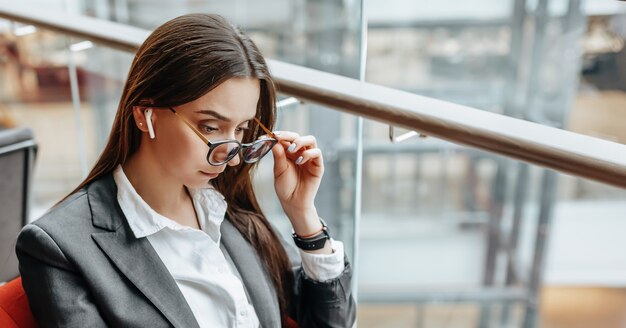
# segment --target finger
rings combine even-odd
[[[274,131],[275,136],[280,140],[292,141],[296,139],[301,136],[298,133],[290,131]]]
[[[300,156],[296,159],[295,163],[298,165],[303,165],[307,163],[313,164],[313,165],[322,167],[323,165],[322,153],[320,149],[318,148],[312,148],[314,149],[309,149],[302,152]]]
[[[286,156],[285,147],[284,145],[277,145],[272,148],[272,152],[274,161],[274,176],[278,176],[287,170],[289,165],[288,160]]]
[[[293,140],[291,144],[288,148],[288,152],[292,153],[296,153],[297,152],[301,149],[307,149],[318,148],[317,145],[316,139],[315,137],[311,135],[306,135],[308,136],[302,136],[297,138]]]
[[[283,148],[284,156],[293,161],[294,161],[301,155],[297,152],[292,152],[288,151],[289,147],[293,144],[292,143],[288,141],[280,140],[279,142],[280,146],[275,146],[276,148],[281,147]]]

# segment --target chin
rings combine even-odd
[[[213,179],[207,179],[203,180],[201,180],[187,181],[189,182],[184,184],[187,188],[196,189],[205,188],[211,184],[211,180]]]
[[[210,184],[212,180],[213,180],[218,176],[211,176],[200,173],[198,173],[198,174],[192,177],[188,177],[185,182],[186,187],[197,188],[201,188],[205,187]]]

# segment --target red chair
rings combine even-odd
[[[287,325],[286,328],[299,328],[296,321],[290,317],[287,317],[286,324]]]
[[[21,277],[19,277],[0,287],[0,327],[5,328],[34,328],[38,327],[34,318],[31,312],[25,292],[23,289]]]

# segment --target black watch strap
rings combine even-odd
[[[327,225],[325,223],[321,218],[320,220],[323,226],[321,233],[315,236],[308,238],[304,239],[299,237],[295,232],[292,234],[295,244],[301,249],[306,251],[309,250],[317,250],[322,249],[330,238],[330,236]]]

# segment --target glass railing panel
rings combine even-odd
[[[72,57],[68,57],[68,50],[62,61],[67,70],[69,58],[74,59],[78,70],[81,114],[82,119],[88,120],[81,125],[83,138],[73,137],[74,142],[79,141],[84,144],[66,148],[67,151],[89,150],[82,156],[74,157],[66,155],[61,157],[65,160],[58,165],[67,167],[78,165],[67,182],[62,188],[57,184],[58,191],[47,196],[34,204],[42,210],[34,212],[35,217],[70,191],[72,187],[78,184],[84,175],[84,165],[91,167],[106,141],[117,106],[122,85],[133,55],[92,44],[80,50],[71,52]],[[300,105],[296,103],[278,109],[277,129],[292,130],[302,134],[315,134],[321,147],[325,151],[326,173],[317,201],[320,215],[325,218],[337,239],[345,242],[348,253],[352,257],[351,247],[354,236],[350,230],[343,227],[353,226],[354,197],[349,189],[336,184],[341,180],[336,177],[341,173],[334,147],[339,143],[353,143],[355,136],[355,118],[320,106],[308,105]],[[289,237],[289,222],[281,219],[284,215],[274,195],[271,166],[273,161],[269,157],[261,163],[255,182],[258,193],[268,217]],[[257,26],[251,29],[250,33],[255,40],[260,40],[259,46],[273,44],[284,48],[291,41],[283,39],[281,45],[276,44],[274,27],[263,29]],[[324,48],[342,53],[341,58],[349,58],[354,55],[344,49],[354,48],[348,44],[360,41],[345,37],[335,45],[337,49]],[[321,42],[323,38],[317,37],[307,38],[308,33],[329,33],[319,29],[315,32],[302,33],[296,37],[310,43],[302,47],[311,48],[311,42]],[[71,97],[64,104],[72,113]],[[228,17],[231,12],[226,8],[222,8],[221,13]],[[46,167],[48,161],[42,160],[39,165]],[[171,15],[171,12],[161,12],[162,15]],[[342,190],[341,197],[335,190]],[[79,43],[83,40],[71,40],[75,43]],[[327,66],[326,70],[331,70],[332,66]],[[267,46],[270,52],[274,49]],[[35,189],[41,190],[36,184]]]
[[[360,327],[377,327],[369,317],[375,313],[392,321],[404,316],[403,326],[438,327],[442,322],[436,311],[429,310],[433,304],[449,313],[448,321],[462,320],[470,326],[501,327],[520,327],[535,320],[568,320],[558,313],[559,304],[539,302],[541,308],[526,310],[525,300],[531,300],[547,288],[562,290],[563,286],[572,285],[586,290],[626,284],[626,280],[618,278],[625,273],[620,261],[622,219],[626,213],[626,190],[561,174],[515,160],[432,138],[414,138],[392,145],[388,140],[388,126],[367,120],[364,150],[362,223],[360,238],[359,297],[361,306]],[[582,320],[594,320],[579,313],[567,313]],[[464,304],[475,309],[468,313],[458,308]],[[539,318],[535,310],[548,312]],[[412,305],[392,307],[388,303]]]
[[[512,160],[432,138],[414,138],[398,144],[390,144],[387,138],[387,126],[367,120],[368,133],[364,147],[363,192],[363,224],[361,232],[362,258],[361,282],[364,287],[369,283],[386,282],[399,289],[412,285],[426,288],[436,286],[454,289],[479,286],[483,280],[484,272],[480,263],[484,260],[485,246],[483,238],[490,220],[495,215],[506,210],[503,206],[507,201],[505,188],[510,188],[516,170]],[[408,255],[411,260],[398,260]],[[387,263],[378,263],[375,258],[381,259]]]
[[[86,124],[89,119],[86,115],[82,115],[79,122],[72,106],[70,80],[67,62],[69,52],[67,38],[58,34],[28,26],[3,21],[4,28],[2,35],[5,59],[2,69],[3,84],[2,89],[2,102],[4,109],[19,125],[31,127],[38,145],[34,174],[31,216],[38,216],[79,182],[81,169],[80,165],[81,155],[78,143],[79,136],[76,127],[80,124]]]
[[[388,126],[367,121],[365,131],[363,186],[363,224],[361,228],[361,265],[359,273],[361,304],[393,302],[404,297],[403,292],[415,286],[420,303],[438,302],[442,291],[505,286],[514,268],[507,268],[508,257],[514,258],[521,269],[517,269],[523,292],[537,293],[530,276],[537,245],[537,223],[540,218],[553,222],[546,250],[539,254],[546,257],[545,283],[550,286],[569,284],[588,286],[608,286],[615,282],[616,272],[622,272],[614,260],[621,255],[608,245],[619,241],[614,231],[622,229],[618,219],[624,215],[626,190],[587,180],[552,172],[539,167],[431,138],[416,138],[394,145],[387,143]],[[618,123],[622,115],[623,88],[618,67],[623,54],[624,36],[621,29],[625,9],[623,5],[607,5],[592,1],[506,1],[500,2],[474,1],[461,5],[444,1],[423,10],[412,11],[380,1],[369,4],[367,81],[622,143],[626,140]],[[480,308],[474,324],[479,326],[499,316],[494,307]],[[515,229],[516,250],[513,256],[497,246],[500,242],[508,240]],[[397,289],[396,297],[391,296],[383,300],[378,291],[387,291]],[[512,320],[512,326],[520,326],[534,316]],[[424,322],[414,318],[405,322],[408,327]],[[497,321],[489,327],[499,327],[510,321]],[[378,311],[379,307],[364,305],[367,311]],[[593,244],[591,251],[580,247],[585,243]]]
[[[53,10],[118,22],[150,30],[170,19],[188,13],[215,13],[224,16],[251,36],[266,57],[354,78],[358,77],[359,68],[361,21],[361,1],[340,2],[334,1],[294,1],[280,0],[262,1],[241,0],[225,2],[205,1],[152,1],[130,0],[109,2],[80,0],[74,1],[57,1],[25,0],[19,3],[21,7],[31,7],[35,9]]]
[[[115,115],[117,111],[122,91],[134,54],[129,53],[96,44],[90,48],[85,50],[85,60],[80,64],[79,68],[85,71],[87,82],[80,91],[85,94],[84,106],[90,108],[93,114],[94,118],[92,126],[85,127],[92,130],[95,139],[91,146],[95,148],[98,154],[99,154],[106,144]],[[97,158],[89,158],[90,163],[93,164]]]
[[[79,1],[83,14],[131,25],[150,30],[170,19],[186,13],[215,13],[221,15],[250,34],[266,57],[351,77],[357,77],[359,70],[360,27],[361,1],[294,1],[282,0],[260,1],[242,0],[225,2],[207,1],[154,1],[129,0],[108,3],[85,1]]]
[[[6,110],[21,125],[29,126],[33,129],[38,145],[33,192],[31,218],[37,218],[76,187],[82,180],[95,162],[107,139],[120,96],[123,83],[132,58],[131,54],[96,45],[88,41],[71,38],[61,34],[5,21],[3,38],[7,55],[5,64],[2,68],[5,79],[1,89]]]
[[[427,11],[410,11],[401,6],[389,6],[383,1],[370,1],[372,16],[368,28],[368,49],[367,80],[376,83],[485,110],[561,128],[568,128],[568,117],[572,110],[572,101],[577,90],[585,85],[579,83],[578,75],[583,68],[583,60],[592,50],[587,45],[590,34],[586,31],[586,16],[595,6],[582,6],[581,1],[484,1],[476,0],[459,5],[451,1],[442,1],[429,5]],[[378,7],[386,7],[379,12]]]
[[[128,11],[128,23],[150,29],[170,18],[188,12],[215,12],[223,15],[247,31],[258,44],[267,57],[282,59],[352,77],[356,77],[358,73],[360,34],[360,13],[359,4],[294,3],[292,9],[296,11],[306,7],[307,11],[299,12],[303,20],[295,21],[282,16],[270,15],[273,11],[260,10],[258,4],[250,2],[220,6],[209,4],[176,5],[176,11],[167,5],[159,6],[131,2],[126,3]],[[94,45],[90,48],[73,53],[79,69],[88,71],[93,81],[81,81],[81,104],[96,121],[84,128],[94,136],[84,139],[86,148],[98,155],[106,140],[122,87],[119,81],[124,79],[132,55],[122,55],[113,50]],[[306,105],[306,109],[296,109],[289,113],[289,109],[279,109],[279,128],[315,134],[320,145],[335,144],[340,134],[354,140],[354,130],[343,125],[355,127],[354,118],[320,106]],[[340,202],[333,192],[323,192],[327,190],[333,191],[338,188],[334,183],[341,170],[331,162],[337,162],[331,150],[326,156],[330,164],[318,201],[321,214],[340,235],[340,229],[335,227],[340,221]],[[93,16],[115,20],[111,10],[105,16],[101,7],[73,6]],[[96,157],[90,152],[83,160],[91,167]],[[267,205],[272,213],[280,212],[278,203]],[[333,20],[333,24],[325,24],[335,13],[346,19]],[[344,200],[354,204],[353,194],[344,192]],[[281,3],[267,3],[267,9],[277,8]],[[343,240],[351,246],[353,235],[347,235]],[[78,171],[74,173],[78,178],[84,175]],[[74,177],[75,184],[81,180]],[[257,15],[260,11],[268,15]],[[259,180],[265,175],[258,174]],[[148,20],[141,21],[149,16]]]

